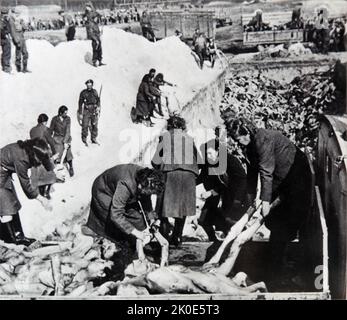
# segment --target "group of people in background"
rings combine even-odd
[[[206,37],[205,33],[199,31],[201,30],[197,29],[194,32],[192,39],[192,48],[193,52],[197,55],[200,68],[203,69],[204,61],[206,60],[210,61],[211,65],[212,69],[213,68],[217,57],[217,49],[214,38],[210,38]]]

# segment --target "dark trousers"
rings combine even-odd
[[[9,39],[1,39],[2,54],[1,57],[1,63],[3,71],[10,71],[11,67],[10,68],[11,50],[11,43]]]
[[[92,40],[92,44],[93,54],[92,59],[93,63],[97,61],[101,62],[102,60],[102,46],[100,38],[99,41],[99,46],[98,43],[98,42],[94,41],[96,40]]]
[[[28,53],[26,45],[26,40],[25,42],[24,36],[20,41],[19,45],[17,46],[16,47],[16,59],[15,63],[18,70],[22,70],[22,66],[24,70],[25,69],[27,68],[28,57]]]
[[[83,113],[82,126],[82,141],[86,141],[86,140],[88,136],[88,130],[90,131],[91,135],[91,140],[94,141],[96,140],[98,133],[98,115],[96,111],[97,110],[90,110],[84,109]]]

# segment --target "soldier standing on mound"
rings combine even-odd
[[[85,145],[88,146],[87,140],[88,134],[88,130],[90,130],[91,136],[91,140],[93,144],[98,144],[96,139],[98,134],[98,122],[100,111],[100,98],[97,92],[93,87],[93,81],[94,80],[90,79],[85,82],[87,88],[83,90],[80,94],[79,100],[78,115],[77,113],[79,123],[82,127],[82,140]]]

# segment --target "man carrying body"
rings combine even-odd
[[[1,11],[1,20],[0,24],[1,44],[2,51],[1,60],[2,70],[5,72],[10,73],[11,71],[11,66],[10,62],[11,58],[11,45],[10,28],[8,10],[7,8],[2,8]]]
[[[21,72],[26,73],[31,72],[27,69],[28,57],[28,53],[26,45],[26,41],[24,37],[24,33],[26,29],[23,19],[20,20],[19,13],[15,8],[14,14],[10,19],[9,24],[10,22],[10,31],[12,39],[16,49],[16,63],[15,61],[17,72]]]
[[[97,92],[93,87],[93,80],[90,79],[85,82],[87,89],[85,89],[80,93],[78,111],[78,121],[82,127],[82,140],[85,145],[88,146],[87,140],[88,134],[89,129],[91,133],[91,140],[93,144],[98,144],[96,139],[98,134],[98,120],[100,112],[100,99]]]

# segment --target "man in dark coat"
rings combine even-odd
[[[11,32],[10,28],[9,17],[8,13],[9,13],[7,8],[2,8],[1,11],[0,31],[1,41],[1,46],[2,50],[1,59],[2,70],[5,72],[10,73],[11,71],[11,62],[10,64],[11,56],[11,41],[10,32]]]
[[[6,242],[18,244],[30,245],[35,240],[25,237],[20,222],[19,212],[21,205],[17,196],[12,177],[13,172],[17,174],[20,184],[26,196],[30,199],[37,199],[43,206],[46,210],[51,210],[48,200],[40,195],[37,187],[33,186],[28,175],[28,170],[41,164],[49,171],[53,170],[53,166],[49,158],[49,149],[47,143],[41,139],[38,138],[9,144],[0,149],[0,239]]]
[[[50,129],[53,135],[54,145],[55,150],[60,154],[56,159],[56,163],[62,163],[66,162],[68,165],[68,170],[71,177],[74,175],[73,162],[73,157],[71,149],[71,143],[72,139],[71,134],[71,119],[67,114],[69,109],[65,106],[61,106],[58,111],[58,115],[54,116],[51,120]],[[61,159],[63,155],[65,149],[66,151],[66,155],[64,159]]]
[[[12,40],[15,46],[16,50],[16,60],[15,65],[16,63],[17,72],[21,72],[25,73],[30,72],[27,67],[29,54],[27,50],[25,36],[24,38],[24,33],[27,29],[22,19],[20,19],[18,10],[14,8],[14,16],[10,18],[10,29]]]
[[[102,51],[101,34],[99,26],[100,14],[93,10],[91,6],[88,3],[86,6],[86,11],[84,15],[85,24],[86,28],[87,35],[87,39],[92,41],[93,56],[92,59],[93,64],[96,68],[99,64],[99,66],[104,65],[104,63],[102,63]]]
[[[247,156],[249,160],[248,177],[248,192],[251,198],[255,198],[258,178],[259,173],[261,185],[260,192],[260,199],[262,202],[262,215],[265,216],[265,224],[271,231],[270,239],[269,280],[276,285],[281,273],[286,248],[289,242],[295,239],[297,235],[304,223],[310,209],[311,175],[308,161],[305,154],[299,149],[286,137],[281,132],[272,130],[263,129],[259,129],[250,124],[246,124],[242,121],[237,120],[231,125],[230,134],[234,140],[247,147]],[[270,202],[280,196],[281,203],[270,211]],[[274,271],[277,271],[274,277]]]
[[[91,136],[91,140],[93,144],[98,144],[96,139],[98,134],[98,123],[100,112],[100,99],[97,92],[93,87],[93,80],[90,79],[85,82],[87,88],[80,93],[78,105],[78,121],[82,127],[82,135],[81,133],[83,143],[88,146],[87,140],[88,134],[88,130],[90,130]]]
[[[120,244],[120,248],[130,248],[134,251],[136,238],[144,244],[148,242],[149,232],[146,228],[146,224],[145,219],[150,221],[156,218],[152,209],[152,205],[150,195],[162,192],[164,185],[163,178],[161,173],[152,169],[146,168],[133,164],[123,164],[110,168],[104,172],[95,179],[92,188],[92,197],[87,226],[98,235]],[[119,256],[123,262],[122,266],[123,268],[132,261],[133,256]],[[146,218],[141,212],[141,205],[146,215]]]
[[[220,230],[227,234],[232,224],[241,218],[245,211],[246,198],[247,194],[247,176],[246,171],[238,158],[227,151],[227,146],[219,143],[219,140],[211,140],[201,146],[201,153],[205,155],[204,164],[200,166],[201,170],[200,174],[197,180],[197,185],[202,183],[206,191],[203,196],[206,200],[205,204],[202,210],[199,222],[206,232],[209,237],[210,241],[215,241],[216,237],[213,227],[214,224],[217,230]]]
[[[47,172],[43,166],[39,166],[32,169],[31,181],[33,185],[38,186],[41,195],[46,197],[46,198],[50,199],[50,193],[51,185],[56,182],[56,174],[52,171]],[[46,114],[40,114],[37,121],[38,122],[37,126],[33,127],[30,131],[30,139],[38,138],[43,139],[49,146],[51,151],[52,159],[53,160],[57,158],[59,154],[56,152],[53,139],[49,128],[47,127],[48,117]]]

